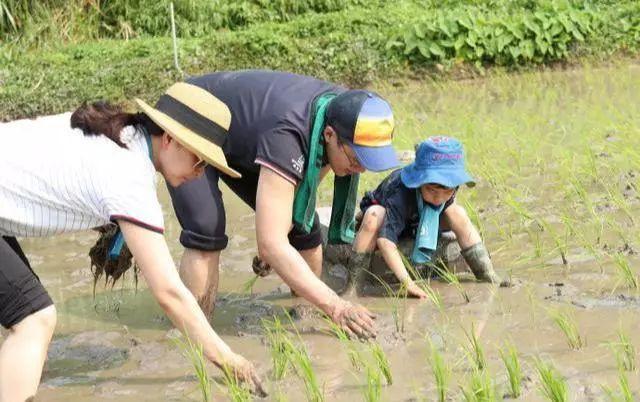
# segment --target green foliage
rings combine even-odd
[[[125,39],[138,36],[166,36],[170,34],[170,28],[168,20],[170,1],[139,0],[134,2],[123,0],[104,1],[98,0],[73,0],[69,1],[53,0],[32,1],[28,0],[2,0],[0,4],[0,34],[10,40],[15,40],[31,43],[42,43],[42,41],[68,40],[75,41],[102,38]],[[180,37],[195,37],[213,33],[220,29],[237,30],[260,22],[286,22],[300,15],[308,13],[328,13],[342,10],[354,5],[376,4],[359,0],[212,0],[173,0]],[[55,27],[64,26],[62,30]]]
[[[346,1],[324,0],[233,1],[177,0],[175,4],[180,65],[191,76],[214,71],[254,68],[266,68],[292,71],[359,87],[377,78],[424,68],[436,63],[454,67],[461,63],[473,63],[483,68],[495,64],[509,67],[568,60],[585,55],[603,57],[614,52],[637,52],[640,47],[640,3],[631,1],[614,2],[603,0],[585,2],[516,0],[449,0],[444,2],[407,0],[392,2],[353,0]],[[135,1],[63,0],[0,0],[0,119],[5,120],[72,110],[85,100],[107,99],[120,102],[137,96],[152,102],[172,83],[184,77],[174,70],[171,40],[167,35],[170,31],[168,2]]]
[[[446,10],[429,13],[425,19],[406,28],[400,37],[389,43],[389,47],[398,49],[411,60],[417,62],[432,62],[450,60],[488,64],[511,65],[529,62],[540,63],[566,58],[571,47],[577,42],[584,42],[586,37],[594,32],[595,18],[592,10],[567,7],[566,9],[550,10],[529,10],[517,12],[491,11],[475,8]]]

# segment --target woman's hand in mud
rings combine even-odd
[[[428,298],[428,296],[426,292],[418,285],[415,282],[411,281],[407,283],[407,287],[406,289],[408,295],[411,296],[424,300]]]
[[[268,395],[264,388],[263,389],[262,381],[253,364],[242,356],[238,354],[233,354],[230,358],[226,359],[222,366],[228,367],[229,373],[226,375],[234,375],[239,380],[245,383],[252,394],[262,398],[266,397]]]
[[[362,305],[357,304],[353,304],[344,300],[340,300],[334,308],[330,318],[337,324],[351,337],[357,337],[363,339],[375,338],[376,334],[374,321],[375,315]]]

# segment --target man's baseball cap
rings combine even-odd
[[[349,144],[354,151],[359,162],[366,169],[372,171],[383,171],[399,166],[399,162],[392,144],[394,125],[393,113],[389,104],[377,94],[364,90],[349,90],[336,96],[327,107],[326,118],[327,124],[335,130],[339,136]]]

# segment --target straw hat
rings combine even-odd
[[[211,93],[201,88],[191,84],[181,82],[173,85],[161,96],[154,108],[139,99],[134,99],[145,114],[161,127],[173,138],[189,150],[224,173],[234,178],[242,177],[239,173],[229,167],[222,149],[227,137],[231,119],[231,113],[228,107]]]

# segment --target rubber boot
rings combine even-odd
[[[344,294],[347,295],[352,295],[355,291],[358,295],[362,294],[365,279],[370,278],[370,272],[371,261],[373,254],[372,252],[358,253],[353,251],[348,263],[347,269],[349,273],[348,280]]]
[[[461,254],[478,281],[500,284],[501,280],[495,271],[488,252],[485,246],[482,242],[480,242],[466,249],[461,251]]]

